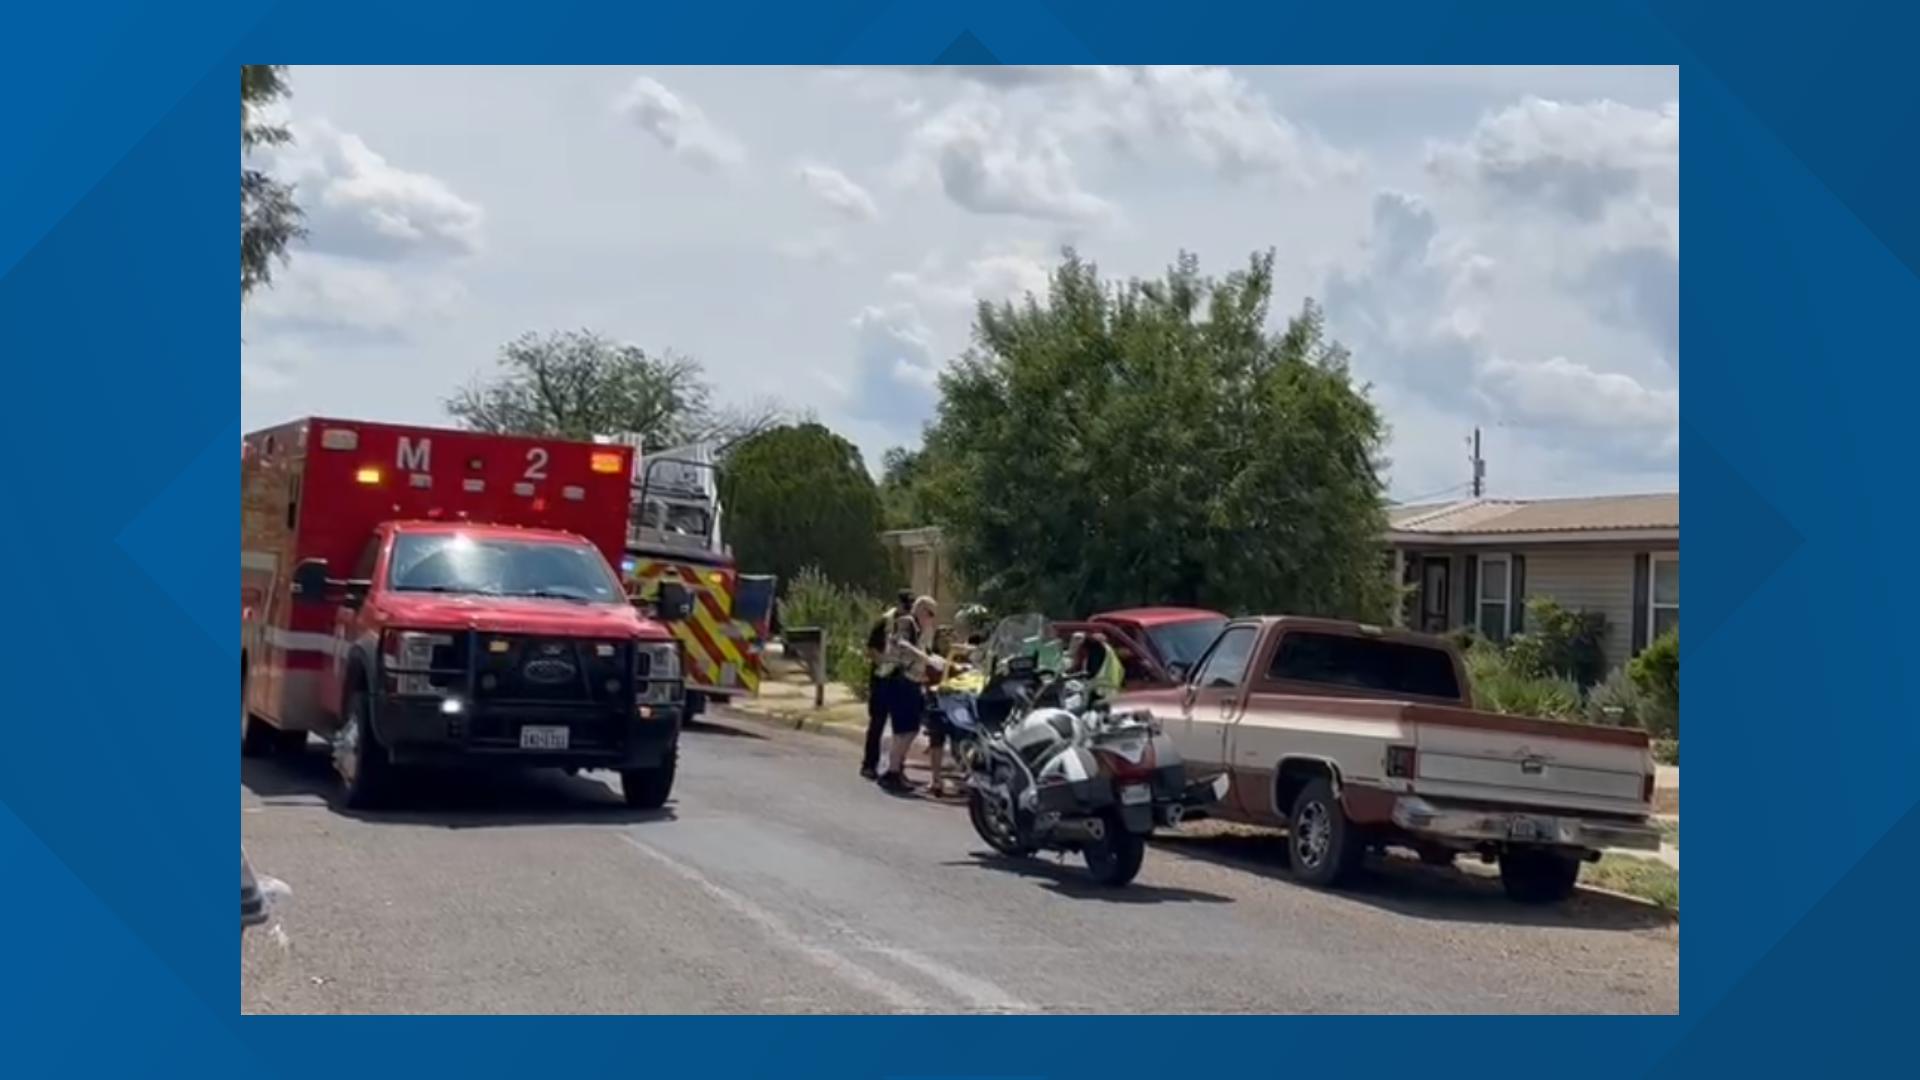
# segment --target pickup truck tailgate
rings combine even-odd
[[[1646,780],[1651,768],[1644,738],[1637,732],[1541,722],[1517,722],[1463,710],[1421,710],[1415,718],[1414,733],[1417,752],[1416,792],[1429,796],[1635,815],[1648,812]]]

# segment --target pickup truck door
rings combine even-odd
[[[1258,625],[1242,624],[1228,626],[1196,664],[1185,690],[1179,734],[1175,736],[1175,746],[1188,762],[1215,769],[1231,768],[1230,733],[1245,703],[1245,676],[1259,633]]]

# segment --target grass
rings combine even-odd
[[[1656,823],[1662,834],[1663,841],[1669,846],[1677,849],[1678,845],[1679,828],[1677,820],[1669,820],[1659,819]]]
[[[1598,862],[1582,866],[1581,883],[1641,898],[1673,911],[1678,911],[1679,885],[1677,871],[1658,861],[1606,853]]]

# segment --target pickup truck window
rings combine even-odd
[[[1389,694],[1458,701],[1462,696],[1452,656],[1444,650],[1414,644],[1323,633],[1295,631],[1284,634],[1267,676],[1271,680],[1318,684]]]
[[[1257,634],[1255,627],[1233,627],[1222,635],[1212,651],[1206,656],[1195,684],[1202,688],[1225,688],[1238,687],[1245,675]]]
[[[389,562],[389,586],[396,591],[407,591],[550,598],[613,603],[624,599],[619,584],[594,548],[584,544],[473,538],[456,533],[402,535],[396,538]]]
[[[1160,624],[1144,628],[1144,632],[1167,664],[1191,667],[1226,624],[1225,618],[1209,618],[1188,621]]]

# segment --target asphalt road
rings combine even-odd
[[[674,802],[657,814],[626,810],[612,776],[426,777],[403,805],[375,815],[342,811],[320,746],[298,759],[242,763],[242,843],[257,870],[287,883],[272,926],[242,940],[242,1010],[255,1013],[1676,1012],[1679,931],[1642,907],[1594,893],[1546,911],[1509,903],[1490,879],[1390,860],[1349,892],[1321,893],[1287,881],[1282,844],[1249,831],[1195,823],[1152,849],[1134,887],[1109,893],[1086,885],[1079,861],[1004,860],[988,855],[959,809],[922,797],[894,797],[855,777],[856,750],[843,742],[727,720],[687,735]]]

